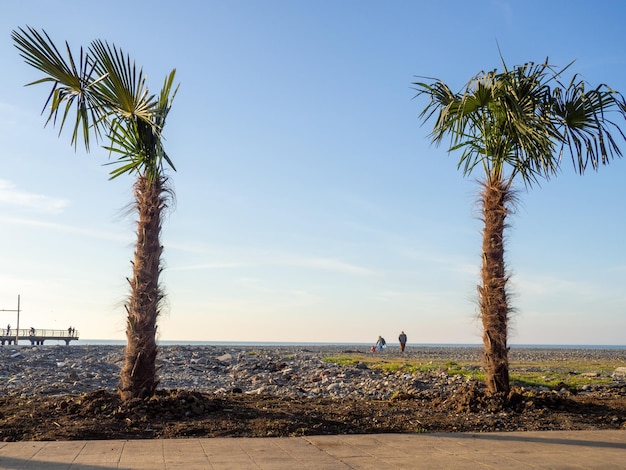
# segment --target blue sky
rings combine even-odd
[[[66,39],[75,50],[99,38],[114,43],[129,53],[147,73],[149,86],[156,93],[169,70],[176,68],[180,87],[165,130],[166,148],[178,171],[171,174],[177,201],[165,221],[163,233],[165,271],[162,279],[169,296],[158,329],[161,340],[373,342],[379,334],[394,342],[401,329],[416,343],[481,343],[475,295],[480,263],[480,224],[477,215],[477,174],[465,178],[456,167],[459,156],[431,145],[417,117],[426,102],[413,99],[415,76],[438,77],[458,90],[477,72],[500,67],[499,49],[509,65],[546,59],[561,67],[575,59],[574,69],[593,85],[603,82],[626,94],[626,54],[623,47],[623,22],[626,6],[619,1],[571,2],[465,0],[436,2],[343,0],[293,1],[118,1],[69,7],[64,0],[4,0],[0,24],[0,90],[0,227],[0,309],[13,309],[21,295],[21,328],[76,328],[84,339],[124,339],[125,301],[134,237],[133,217],[126,214],[131,200],[132,177],[108,181],[107,152],[96,147],[89,154],[71,149],[69,135],[45,126],[41,111],[49,90],[45,86],[23,87],[40,76],[21,60],[11,42],[10,31],[27,25],[46,30],[60,47]],[[620,159],[594,173],[577,176],[567,161],[558,176],[529,190],[519,187],[520,204],[509,231],[507,260],[512,274],[514,315],[509,341],[518,344],[626,344],[626,251],[624,247],[626,159]],[[15,326],[15,314],[3,312],[4,322]]]

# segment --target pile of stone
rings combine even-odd
[[[369,367],[363,362],[345,366],[326,361],[325,357],[355,353],[368,354],[367,348],[358,349],[326,346],[322,347],[165,346],[160,348],[158,363],[161,388],[184,389],[215,393],[269,394],[288,397],[314,397],[376,399],[388,399],[397,394],[430,394],[437,396],[457,388],[467,380],[463,375],[452,375],[440,370],[409,373],[383,371]],[[47,345],[43,346],[7,346],[0,348],[0,393],[40,394],[53,395],[76,394],[98,390],[116,391],[123,362],[124,347],[120,346],[83,346]],[[623,360],[626,365],[626,350],[538,349],[511,349],[511,361],[528,362],[574,358]],[[444,347],[426,347],[407,351],[401,356],[426,361],[435,360],[480,362],[482,352],[480,348]],[[614,380],[624,382],[626,377],[618,368],[614,374]],[[398,357],[400,352],[390,351],[383,353],[386,357]]]

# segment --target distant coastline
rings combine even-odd
[[[363,348],[367,349],[372,345],[369,343],[357,343],[309,342],[265,342],[261,341],[257,342],[249,341],[199,341],[177,340],[170,340],[166,341],[158,341],[159,346],[230,346],[234,347],[238,346],[253,347],[322,347],[326,346],[334,348],[340,347],[353,348]],[[525,348],[536,349],[606,349],[615,350],[626,349],[626,345],[590,345],[584,344],[580,345],[576,344],[510,344],[511,349]],[[407,348],[482,348],[482,344],[474,343],[461,344],[455,343],[408,343]],[[126,340],[95,340],[85,339],[85,340],[72,341],[71,345],[118,345],[122,346],[126,344]],[[398,347],[397,343],[389,343],[390,347]]]

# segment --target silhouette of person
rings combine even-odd
[[[407,336],[404,331],[402,331],[398,339],[399,339],[400,347],[401,352],[404,352],[406,345],[407,340]]]

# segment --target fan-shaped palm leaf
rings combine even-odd
[[[17,48],[27,64],[44,73],[44,77],[27,85],[33,85],[41,83],[52,82],[52,89],[44,105],[43,111],[49,107],[49,113],[46,124],[52,120],[54,125],[58,125],[60,134],[72,109],[76,112],[71,140],[72,146],[77,147],[79,132],[88,151],[90,142],[89,136],[92,125],[97,137],[100,133],[99,123],[104,109],[97,105],[93,92],[95,86],[107,77],[106,71],[99,75],[94,71],[94,63],[90,56],[81,49],[76,63],[68,43],[66,43],[67,62],[63,57],[46,32],[40,33],[29,26],[26,30],[21,28],[12,32],[12,38]],[[60,111],[61,119],[57,121]]]

